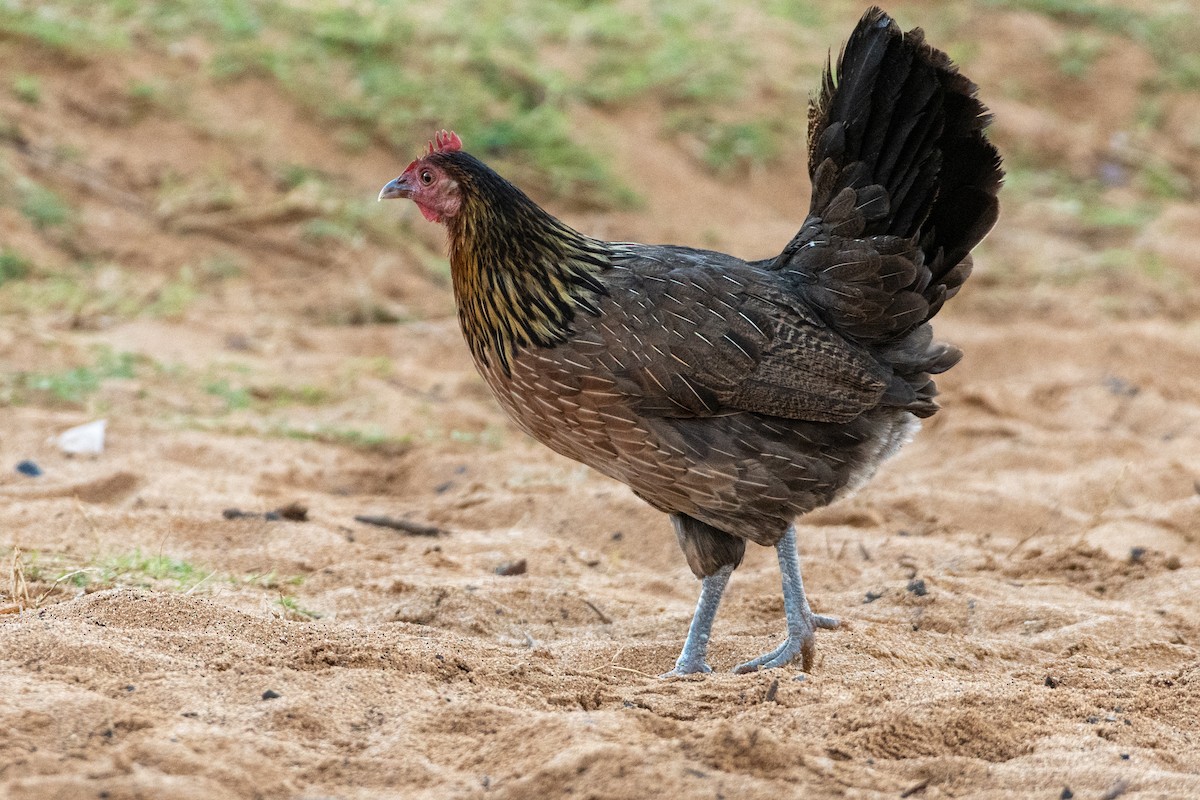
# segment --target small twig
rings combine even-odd
[[[610,664],[609,668],[614,670],[626,672],[648,678],[656,678],[657,676],[634,669]]]
[[[42,602],[48,597],[50,593],[54,591],[61,582],[76,575],[100,571],[96,568],[82,568],[65,574],[54,581],[54,583],[40,595],[34,605],[35,607],[40,606]]]
[[[612,620],[592,602],[584,598],[583,602],[596,613],[598,617],[603,624],[611,624]]]
[[[95,524],[83,507],[77,495],[73,497],[74,502],[77,513],[83,518],[90,528],[93,537],[98,537],[98,531]]]
[[[199,581],[184,593],[185,596],[190,595],[200,586],[206,582],[216,574],[216,570],[214,570]]]
[[[357,515],[353,518],[358,522],[397,530],[416,536],[438,536],[446,531],[438,527],[383,515]]]
[[[19,611],[31,606],[31,601],[22,563],[20,559],[21,553],[20,548],[14,548],[9,572],[10,584],[10,595]]]
[[[930,781],[929,779],[925,779],[901,792],[899,796],[902,798],[907,798],[924,790],[928,787]]]

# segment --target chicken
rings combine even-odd
[[[969,276],[972,249],[995,223],[1002,176],[1000,157],[983,132],[990,119],[971,82],[916,29],[905,34],[885,12],[873,7],[863,16],[809,108],[810,213],[777,257],[754,262],[694,248],[601,241],[572,230],[462,148],[460,137],[442,130],[425,153],[382,189],[379,199],[410,198],[427,219],[446,225],[458,317],[477,368],[515,424],[554,450],[625,483],[645,502],[669,514],[689,567],[702,582],[696,613],[671,676],[710,671],[705,654],[721,596],[749,541],[777,549],[788,635],[780,647],[735,667],[736,673],[783,666],[799,656],[804,671],[812,670],[815,629],[837,627],[838,620],[812,612],[801,581],[794,519],[857,490],[936,411],[934,375],[952,367],[962,355],[955,347],[933,342],[929,321]]]

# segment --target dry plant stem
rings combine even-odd
[[[10,585],[10,595],[19,612],[32,606],[32,601],[30,597],[21,559],[21,552],[19,548],[14,548],[11,558],[9,573]]]

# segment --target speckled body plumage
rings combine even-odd
[[[553,347],[524,348],[516,353],[509,371],[483,358],[476,363],[506,411],[524,430],[553,449],[629,485],[644,500],[663,511],[685,514],[727,533],[764,545],[773,545],[796,516],[833,500],[838,494],[865,481],[879,461],[916,427],[916,417],[903,409],[881,409],[841,422],[823,422],[738,410],[722,402],[717,388],[734,397],[748,393],[736,377],[753,363],[742,349],[757,351],[768,327],[766,304],[751,310],[740,292],[752,283],[760,296],[771,273],[719,254],[657,247],[650,262],[643,247],[635,251],[616,246],[611,263],[596,275],[606,291],[592,300],[599,313],[579,313],[568,337]],[[871,395],[879,386],[870,376],[859,374],[857,383],[843,390],[853,396]],[[712,275],[713,259],[725,260],[725,270]],[[814,355],[821,353],[821,339],[808,340]],[[710,574],[721,564],[706,564],[697,573]],[[820,374],[811,380],[818,387],[829,377]],[[825,329],[810,315],[814,333]],[[832,366],[815,356],[813,364]],[[745,279],[740,288],[730,279]]]
[[[777,666],[801,651],[810,662],[812,629],[837,624],[808,610],[795,558],[793,519],[862,485],[936,408],[933,375],[952,367],[961,355],[954,347],[933,342],[929,321],[970,275],[970,250],[995,223],[1001,174],[999,156],[982,133],[988,118],[972,84],[915,30],[904,35],[883,12],[873,8],[863,17],[809,112],[811,209],[799,232],[776,258],[755,262],[693,248],[596,241],[569,228],[460,147],[451,133],[380,195],[412,197],[428,217],[447,223],[452,275],[461,324],[478,368],[508,414],[528,433],[553,449],[629,485],[638,496],[672,516],[681,548],[706,590],[676,672],[707,670],[703,657],[708,628],[730,571],[742,560],[746,541],[791,548],[780,553],[790,634],[785,646],[743,667]]]

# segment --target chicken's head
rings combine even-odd
[[[434,141],[429,142],[427,153],[410,164],[401,175],[384,186],[379,195],[379,199],[407,198],[414,201],[425,218],[434,222],[445,222],[457,214],[462,206],[461,190],[458,181],[450,175],[440,157],[444,154],[460,151],[462,147],[461,139],[454,133],[443,130],[437,134]]]

